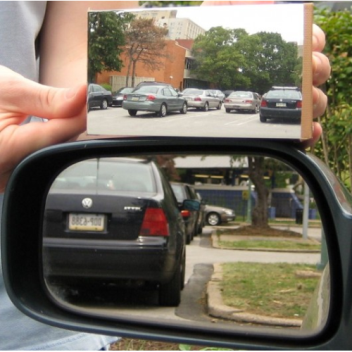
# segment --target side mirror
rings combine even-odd
[[[351,349],[352,319],[351,315],[352,219],[351,198],[331,171],[316,157],[298,149],[294,144],[260,140],[201,138],[125,138],[127,139],[85,141],[65,144],[41,150],[25,159],[14,171],[7,186],[3,207],[1,250],[4,279],[8,295],[20,311],[41,322],[66,329],[130,337],[236,349]],[[270,191],[270,209],[265,205],[266,218],[280,218],[286,212],[285,219],[291,218],[291,232],[299,231],[300,243],[308,227],[308,237],[316,238],[317,250],[283,252],[277,249],[264,252],[256,247],[252,250],[221,249],[225,242],[233,242],[234,234],[224,232],[230,225],[214,227],[206,224],[190,246],[185,246],[184,225],[180,220],[178,207],[166,178],[156,178],[158,156],[173,156],[176,167],[189,184],[192,179],[202,197],[221,209],[234,200],[236,218],[245,228],[250,201],[253,207],[261,202],[258,189],[264,184]],[[283,261],[289,264],[286,274],[292,273],[293,288],[277,288],[271,303],[279,307],[292,302],[286,298],[294,291],[306,298],[302,310],[291,312],[285,319],[274,312],[270,319],[263,319],[263,313],[252,313],[255,304],[263,307],[262,297],[254,299],[250,306],[235,294],[236,302],[226,302],[221,292],[229,287],[231,294],[242,292],[246,298],[256,290],[240,288],[241,278],[230,276],[243,270],[252,283],[261,283],[265,278],[261,275],[255,280],[255,270],[272,274],[273,283],[281,283],[285,279],[274,270],[284,267]],[[288,205],[306,201],[292,191],[275,186],[266,173],[276,163],[282,163],[284,173],[277,176],[275,181],[290,179],[291,185],[301,177],[308,186],[318,214],[315,220],[308,220],[308,207],[303,213],[303,224],[294,224],[294,209]],[[266,164],[262,174],[251,174],[252,180],[259,180],[254,193],[249,186],[240,186],[239,181],[251,172],[246,159]],[[212,171],[203,169],[201,162],[213,156],[227,163]],[[149,255],[137,257],[145,248],[150,254],[155,247],[162,256],[162,262]],[[199,202],[186,202],[183,206],[199,209]],[[192,170],[186,168],[187,158],[192,160]],[[303,276],[316,277],[312,285]],[[291,197],[282,202],[284,193]],[[276,223],[275,228],[289,226]],[[296,267],[297,263],[305,263],[300,269]],[[219,282],[230,284],[219,288]],[[172,195],[172,202],[164,197]],[[262,235],[268,227],[261,227]],[[170,176],[176,169],[169,169]],[[318,228],[311,228],[310,221]],[[272,235],[269,242],[276,242]]]

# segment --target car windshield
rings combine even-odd
[[[248,92],[247,92],[237,91],[239,92],[234,92],[230,94],[231,99],[233,97],[248,98],[252,98],[252,93]]]
[[[143,93],[141,94],[148,93],[157,93],[160,88],[164,88],[160,86],[149,86],[145,85],[147,86],[143,86],[135,90],[133,93],[137,93],[138,94]]]
[[[183,95],[202,95],[203,91],[202,90],[194,89],[187,89],[183,91]]]
[[[295,99],[301,99],[301,94],[299,91],[293,90],[271,90],[266,94],[265,98],[276,98]]]
[[[56,179],[52,186],[51,190],[69,189],[77,191],[85,191],[89,190],[104,191],[127,191],[150,192],[155,193],[155,184],[150,164],[142,162],[127,162],[112,158],[108,159],[96,159],[88,160],[74,164],[63,171]]]

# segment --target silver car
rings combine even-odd
[[[227,113],[229,113],[234,110],[237,111],[248,111],[254,113],[259,113],[259,110],[261,102],[261,98],[258,93],[247,91],[235,91],[228,96],[224,101],[224,106]]]
[[[183,96],[187,102],[188,106],[193,108],[202,109],[203,111],[207,111],[211,108],[221,109],[222,103],[221,99],[215,96],[208,90],[199,89],[195,88],[187,88],[182,92]]]
[[[165,117],[169,111],[178,111],[183,114],[187,114],[187,103],[180,93],[178,93],[171,87],[163,85],[144,85],[130,93],[125,95],[122,104],[122,108],[127,109],[130,116],[136,116],[138,111],[148,111],[155,112],[157,116]]]
[[[204,210],[205,216],[205,222],[207,225],[214,226],[220,225],[222,223],[226,223],[230,221],[234,221],[236,217],[235,213],[232,209],[216,206],[210,205],[206,205]]]
[[[208,91],[215,96],[216,97],[218,97],[223,103],[223,101],[225,98],[225,94],[223,92],[219,90],[215,90],[212,89]]]

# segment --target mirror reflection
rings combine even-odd
[[[309,138],[311,129],[311,102],[303,97],[305,78],[302,72],[308,72],[311,64],[311,54],[307,55],[305,48],[310,46],[305,32],[309,26],[310,18],[304,4],[280,4],[270,5],[224,6],[148,9],[121,12],[117,11],[89,12],[88,19],[88,127],[88,133],[102,135],[195,136],[218,137],[287,138],[292,139]]]
[[[242,326],[249,329],[278,328],[299,333],[323,328],[329,309],[330,291],[327,252],[317,204],[300,174],[287,164],[269,157],[247,155],[142,155],[131,157],[115,157],[84,160],[68,167],[57,176],[47,195],[43,228],[43,261],[45,281],[50,294],[57,303],[67,308],[97,316],[120,317],[188,324],[211,324],[214,329],[235,329]]]

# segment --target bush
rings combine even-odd
[[[102,86],[102,87],[109,91],[112,91],[112,86],[110,84],[104,83],[100,85]]]

